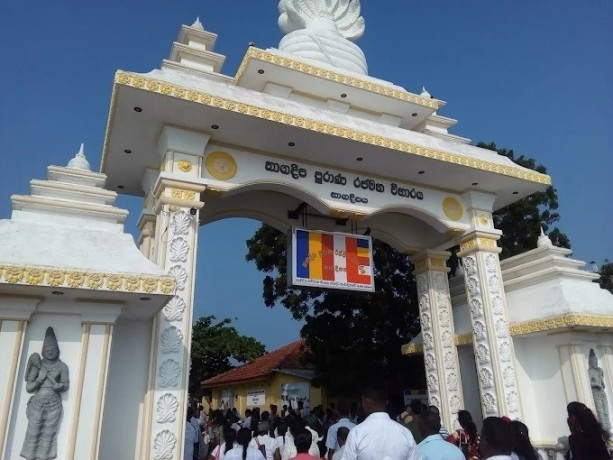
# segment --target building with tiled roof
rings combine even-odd
[[[302,358],[307,349],[301,339],[291,343],[258,358],[251,362],[235,368],[206,380],[202,382],[202,388],[210,392],[210,405],[212,409],[236,407],[242,414],[246,408],[259,407],[263,410],[268,410],[269,404],[276,404],[280,411],[284,404],[294,404],[301,399],[306,407],[312,406],[324,403],[322,389],[313,387],[310,383],[314,376],[314,370],[312,366],[304,364]]]

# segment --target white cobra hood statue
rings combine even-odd
[[[280,0],[278,6],[280,14],[278,23],[282,31],[286,34],[279,44],[279,49],[295,55],[325,63],[341,69],[367,75],[367,66],[364,54],[360,48],[351,41],[359,39],[363,35],[365,27],[359,0]]]

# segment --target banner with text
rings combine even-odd
[[[264,406],[265,402],[265,390],[254,390],[247,392],[247,399],[246,403],[248,407],[257,407]]]
[[[339,233],[332,233],[294,228],[291,236],[290,267],[290,281],[291,285],[359,291],[374,291],[374,271],[372,255],[372,239],[367,236]]]

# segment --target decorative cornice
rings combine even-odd
[[[170,276],[141,276],[122,273],[94,272],[82,270],[62,269],[47,267],[7,265],[0,267],[0,284],[40,286],[59,288],[70,288],[109,291],[155,294],[172,294],[176,288],[176,281]]]
[[[401,346],[401,353],[404,355],[408,355],[419,354],[423,353],[423,342],[415,342],[413,341],[409,343]],[[454,345],[459,346],[470,344],[473,342],[473,338],[472,334],[456,334],[454,337]]]
[[[117,89],[118,85],[131,87],[184,100],[267,120],[312,131],[398,151],[449,163],[495,173],[547,185],[551,185],[551,178],[547,175],[513,166],[506,166],[437,149],[421,146],[408,142],[375,135],[349,128],[289,114],[254,105],[236,101],[223,97],[218,96],[135,74],[118,71],[115,77],[112,98],[101,166],[103,171],[109,147],[112,121],[116,105]]]
[[[255,59],[284,67],[296,71],[318,77],[324,79],[348,85],[361,89],[436,110],[438,110],[442,105],[438,100],[424,97],[405,91],[399,90],[392,87],[364,79],[351,76],[343,73],[337,72],[266,51],[255,47],[249,47],[235,76],[235,83],[237,83],[243,75],[250,60]]]
[[[592,327],[613,329],[613,315],[578,314],[572,313],[543,319],[512,324],[510,328],[511,335],[516,336],[564,328],[587,327]]]

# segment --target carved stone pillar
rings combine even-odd
[[[505,415],[511,418],[521,418],[520,398],[515,368],[515,355],[512,339],[510,335],[506,301],[498,255],[501,251],[496,242],[500,235],[493,231],[484,231],[474,230],[463,237],[460,242],[460,251],[458,255],[463,261],[468,304],[473,328],[473,341],[483,417]],[[491,216],[480,211],[477,217],[485,227]]]
[[[154,321],[148,393],[143,417],[141,459],[178,460],[183,458],[185,415],[187,404],[192,321],[198,226],[198,211],[205,204],[200,201],[200,194],[205,188],[200,182],[200,172],[202,165],[202,157],[209,135],[165,127],[160,137],[158,147],[162,162],[161,171],[149,171],[144,179],[144,188],[152,194],[147,200],[147,209],[152,209],[156,216],[154,240],[148,250],[150,258],[176,278],[176,290],[175,295]],[[147,217],[141,217],[145,231],[147,226]]]
[[[426,250],[414,256],[416,281],[422,330],[423,347],[429,403],[439,408],[443,425],[451,429],[457,428],[457,413],[463,406],[463,392],[461,386],[458,355],[454,340],[455,335],[451,302],[447,274],[449,270],[445,263],[451,253]]]

